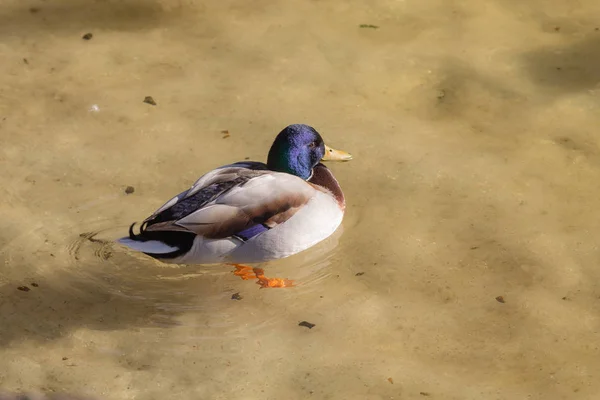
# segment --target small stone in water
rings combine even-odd
[[[231,296],[232,301],[233,300],[242,300],[243,298],[239,293],[239,292],[235,293]]]
[[[303,321],[298,324],[299,326],[308,327],[306,328],[311,329],[316,325],[306,321]]]

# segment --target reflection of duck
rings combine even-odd
[[[290,125],[278,134],[269,151],[267,163],[246,161],[223,166],[205,174],[188,190],[174,197],[143,222],[139,234],[134,234],[132,225],[128,237],[119,239],[120,243],[167,263],[206,264],[223,262],[234,263],[258,263],[290,256],[311,247],[331,235],[341,223],[346,205],[342,191],[331,171],[319,162],[322,160],[350,160],[350,154],[329,148],[315,129],[306,125]],[[286,282],[267,279],[259,269],[255,272],[262,286],[285,286]],[[248,267],[238,266],[237,276],[248,277]]]

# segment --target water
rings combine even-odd
[[[72,1],[0,0],[0,222],[0,391],[74,395],[99,399],[160,399],[180,397],[206,399],[595,399],[600,391],[598,233],[599,158],[598,135],[599,32],[597,2],[426,1],[326,2]],[[110,243],[207,170],[242,159],[264,160],[274,135],[290,123],[307,123],[317,128],[330,145],[353,153],[353,162],[331,165],[348,199],[342,231],[308,252],[265,266],[267,276],[295,279],[297,288],[266,290],[232,275],[232,266],[173,267],[130,253]],[[304,320],[316,325],[311,329],[297,325]],[[151,95],[157,106],[142,102]]]

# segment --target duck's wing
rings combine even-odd
[[[188,190],[173,198],[143,222],[142,231],[148,232],[171,231],[181,231],[190,232],[212,239],[225,238],[233,236],[245,240],[288,220],[315,195],[316,189],[300,178],[293,175],[270,171],[261,163],[239,163],[220,168],[210,172],[202,177]]]
[[[252,178],[270,172],[264,163],[248,161],[223,166],[209,172],[200,177],[190,188],[169,200],[144,221],[144,223],[154,221],[156,224],[156,219],[164,221],[175,218],[180,214],[185,214],[187,208],[200,208],[224,192],[230,189],[239,183],[243,182]],[[172,217],[169,213],[173,213]]]

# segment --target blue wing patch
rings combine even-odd
[[[262,224],[258,224],[237,233],[234,236],[238,238],[243,241],[247,241],[252,238],[270,229],[270,228]]]

